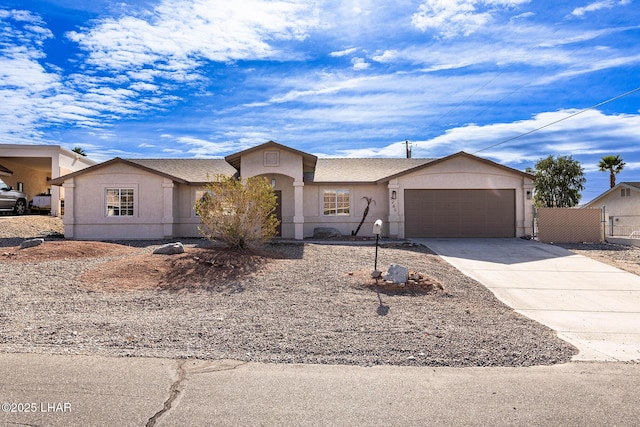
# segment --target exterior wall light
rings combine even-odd
[[[391,198],[392,200],[396,200],[397,196],[397,194],[396,190],[392,190],[391,194]]]

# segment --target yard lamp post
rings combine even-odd
[[[376,236],[375,254],[374,271],[373,275],[377,274],[377,267],[378,249],[379,237],[381,233],[382,229],[382,221],[383,220],[380,219],[376,220],[373,226],[373,232]]]

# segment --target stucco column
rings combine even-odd
[[[51,196],[51,210],[50,212],[51,216],[59,216],[60,196],[59,186],[50,186],[51,190],[50,192]],[[52,156],[51,173],[51,178],[56,178],[60,176],[60,166],[59,155],[55,155],[57,156]]]
[[[294,187],[294,216],[293,220],[294,224],[294,238],[297,240],[302,240],[304,237],[304,208],[303,210],[304,202],[304,183],[301,181],[294,181],[293,185]]]
[[[527,179],[523,179],[522,196],[522,207],[523,211],[521,217],[516,212],[516,218],[523,218],[523,220],[517,224],[516,237],[519,237],[525,235],[534,235],[533,214],[533,193],[534,189],[533,182]]]
[[[63,219],[64,230],[64,234],[65,238],[70,239],[74,238],[75,217],[74,219],[75,208],[74,197],[75,196],[74,192],[75,186],[74,179],[71,179],[64,182],[63,185],[65,196],[65,203]]]
[[[173,210],[173,196],[174,184],[172,180],[165,178],[162,185],[163,191],[163,216],[162,220],[164,237],[173,237],[174,233],[173,228],[174,223]]]
[[[388,233],[389,237],[393,238],[397,238],[399,236],[400,220],[400,215],[399,208],[401,196],[397,180],[391,180],[388,185],[388,214],[389,212],[388,221],[389,226]]]

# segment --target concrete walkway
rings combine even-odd
[[[559,337],[575,345],[581,351],[573,360],[624,361],[640,361],[640,277],[556,246],[520,239],[412,239],[427,246],[460,271],[486,286],[502,301],[520,313],[557,331]]]
[[[465,426],[567,426],[638,425],[637,410],[640,400],[637,388],[640,372],[640,364],[586,362],[524,368],[439,368],[382,366],[369,368],[352,366],[261,364],[227,360],[212,361],[139,358],[113,358],[94,356],[59,356],[32,354],[0,354],[0,425],[7,426],[252,426],[420,426],[424,425]]]

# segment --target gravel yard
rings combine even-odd
[[[61,225],[58,219],[46,217],[0,217],[0,352],[23,352],[220,359],[224,358],[277,363],[312,363],[360,365],[473,366],[526,366],[568,362],[576,349],[556,337],[553,331],[518,314],[495,299],[486,288],[462,274],[423,247],[388,244],[380,248],[378,266],[384,269],[393,262],[423,273],[443,285],[444,289],[421,293],[377,293],[369,276],[373,268],[373,244],[274,244],[263,253],[237,255],[198,240],[184,241],[187,253],[175,256],[152,255],[159,242],[133,242],[128,245],[102,242],[77,242],[60,239]],[[15,247],[25,238],[52,235],[44,245],[20,250]]]

